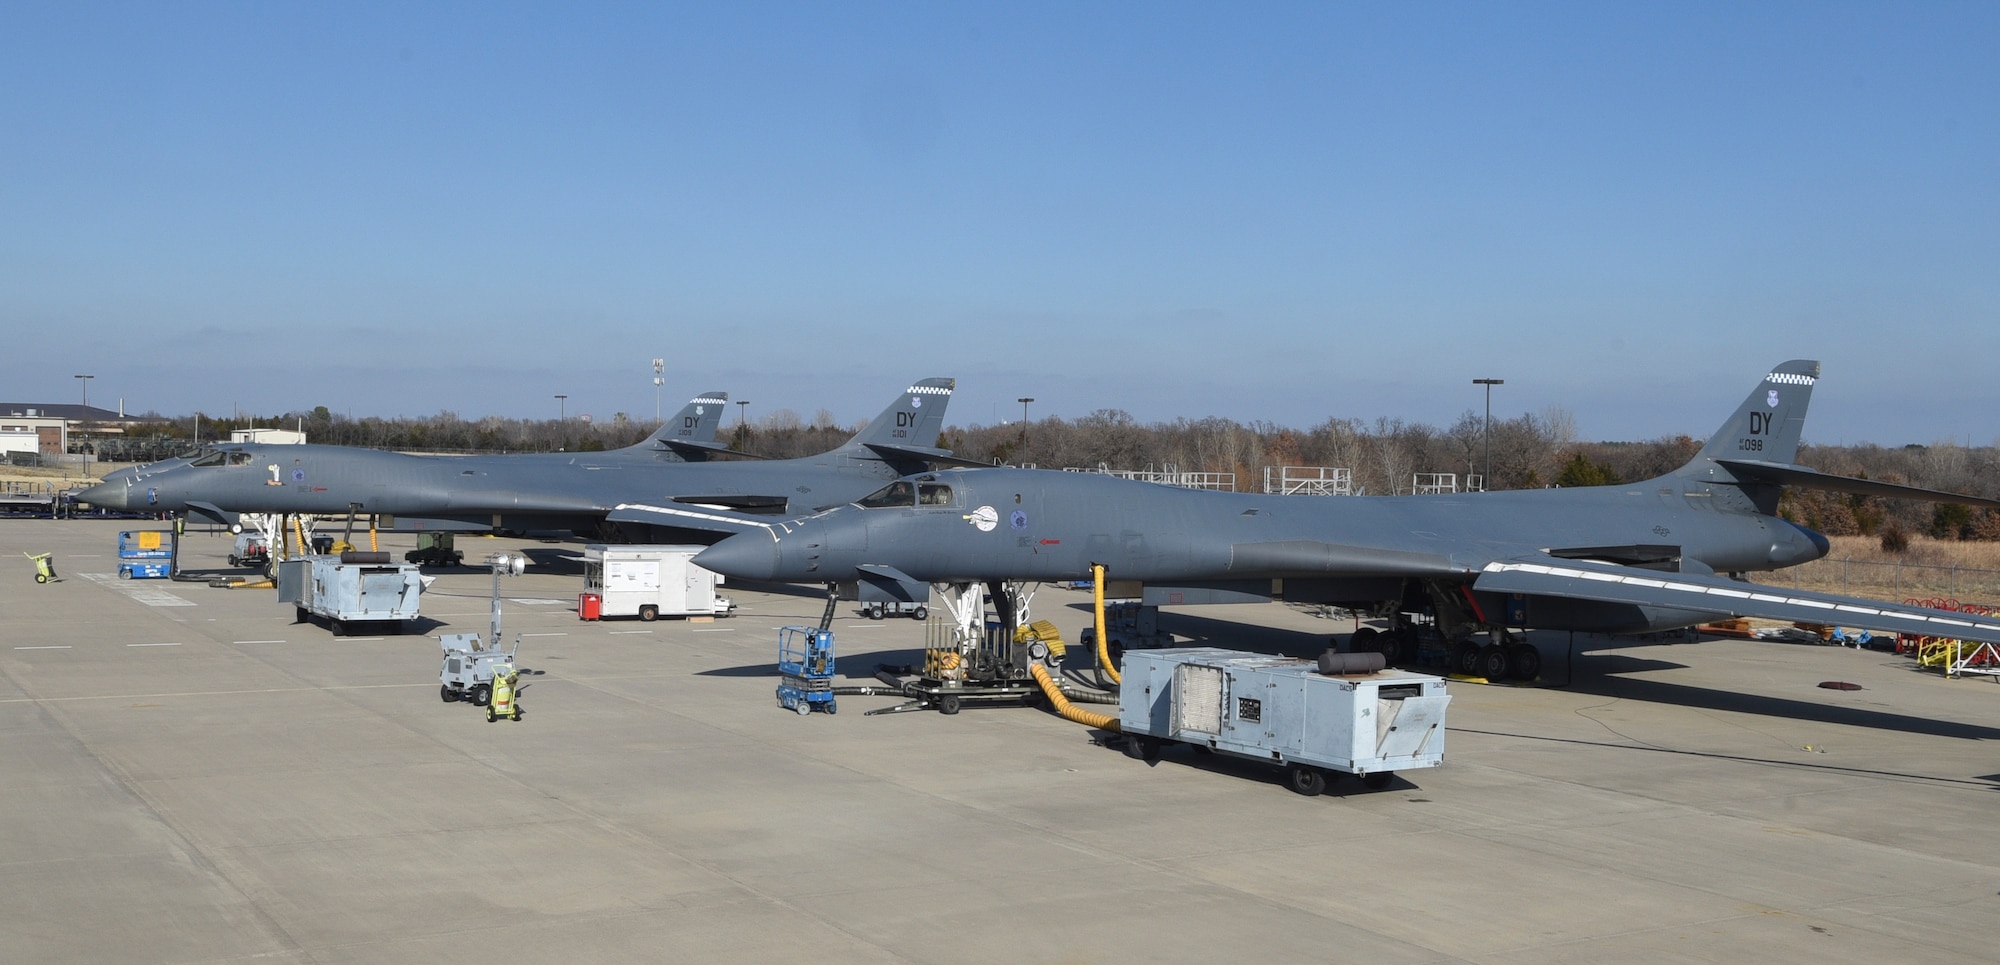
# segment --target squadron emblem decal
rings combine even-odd
[[[1772,408],[1776,408],[1779,404],[1779,394],[1776,389],[1768,390],[1767,399],[1767,405]]]

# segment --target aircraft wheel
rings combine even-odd
[[[1351,652],[1359,653],[1378,652],[1380,632],[1372,627],[1362,627],[1354,632],[1351,638],[1349,648]]]
[[[1507,678],[1511,667],[1512,661],[1506,647],[1497,645],[1479,648],[1476,655],[1476,674],[1489,680],[1501,680]]]
[[[1389,637],[1390,642],[1383,649],[1389,664],[1406,665],[1415,662],[1418,654],[1418,645],[1415,628],[1406,626],[1397,629]]]
[[[491,700],[492,688],[490,684],[481,683],[475,685],[471,690],[471,702],[478,707],[489,707]]]
[[[928,613],[927,607],[922,606],[918,606],[910,614],[912,619],[921,621],[927,617]]]
[[[1371,772],[1363,777],[1362,782],[1365,787],[1371,790],[1382,790],[1390,785],[1394,777],[1394,771]]]
[[[1327,781],[1325,772],[1316,767],[1300,763],[1292,764],[1288,776],[1288,786],[1295,792],[1308,797],[1320,795],[1326,790]]]
[[[459,694],[448,685],[441,685],[440,690],[440,696],[442,701],[446,703],[456,702],[459,698]]]
[[[645,622],[651,622],[657,620],[658,616],[658,607],[650,604],[642,606],[639,610],[638,615],[641,620]]]
[[[1462,675],[1471,676],[1476,674],[1478,661],[1479,649],[1477,645],[1468,642],[1459,644],[1453,652],[1451,667],[1452,671]]]
[[[1530,643],[1516,643],[1510,649],[1515,679],[1530,681],[1538,678],[1543,660],[1540,651]]]
[[[947,695],[938,699],[937,708],[942,715],[955,715],[961,711],[961,699],[955,695]]]

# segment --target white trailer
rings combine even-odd
[[[699,545],[640,545],[588,544],[585,548],[585,593],[598,597],[601,617],[634,616],[649,622],[663,616],[728,616],[736,604],[715,589],[724,582],[723,576],[693,564],[692,557],[707,547]]]

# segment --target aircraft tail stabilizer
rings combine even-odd
[[[710,452],[727,450],[714,442],[728,399],[726,391],[712,391],[699,394],[674,415],[670,417],[647,439],[631,447],[629,451],[672,451],[691,461],[698,461]]]
[[[955,378],[927,378],[911,384],[901,396],[836,452],[885,460],[903,470],[905,464],[919,464],[906,471],[918,471],[922,464],[936,460],[941,451],[932,446],[942,429],[945,413],[955,386]]]

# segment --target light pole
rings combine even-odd
[[[1483,432],[1485,449],[1485,467],[1481,485],[1483,491],[1490,486],[1491,468],[1491,438],[1490,434],[1491,416],[1491,392],[1493,386],[1505,384],[1503,379],[1480,378],[1472,380],[1473,384],[1485,386],[1486,405],[1485,420]]]
[[[739,431],[744,431],[747,421],[747,405],[750,403],[746,400],[738,400],[736,404],[739,406]]]
[[[1023,415],[1021,433],[1021,448],[1025,455],[1027,441],[1028,407],[1035,399],[1031,397],[1023,397],[1016,400],[1023,405]]]
[[[88,380],[93,379],[95,375],[87,375],[79,374],[74,376],[82,386],[83,411],[77,421],[80,430],[87,424],[88,416]],[[63,447],[66,453],[68,449],[67,428],[67,421],[65,421],[63,436]]]
[[[566,400],[568,396],[564,394],[554,394],[559,403],[559,435],[562,445],[561,450],[566,452]]]
[[[664,358],[654,358],[652,362],[655,373],[653,380],[656,392],[656,415],[655,422],[656,428],[660,423],[660,391],[663,384]]]

